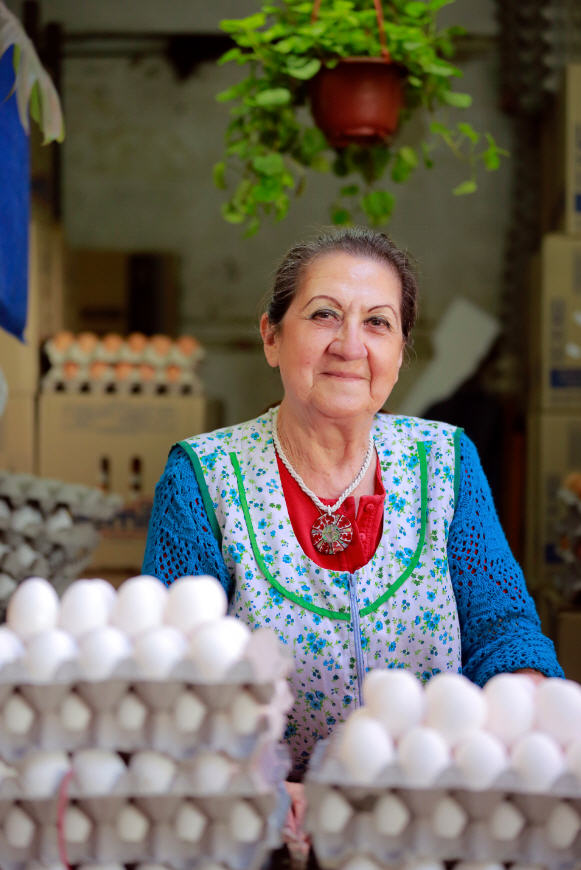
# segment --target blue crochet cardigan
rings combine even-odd
[[[467,435],[462,435],[460,446],[460,481],[457,504],[448,539],[448,558],[461,628],[463,674],[481,686],[497,673],[532,667],[548,676],[563,676],[552,641],[542,634],[539,619],[519,565],[514,559],[499,522],[488,483],[484,474],[476,448]],[[181,447],[173,446],[163,474],[157,485],[143,564],[143,573],[159,577],[167,586],[180,576],[208,574],[219,579],[230,597],[234,582],[228,572],[218,544],[211,530],[190,460]]]

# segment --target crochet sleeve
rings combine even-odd
[[[224,562],[220,548],[211,529],[191,462],[184,450],[178,446],[173,446],[164,471],[156,487],[142,569],[143,573],[157,577],[168,587],[178,577],[207,574],[216,577],[230,597],[233,584]]]
[[[498,519],[491,492],[474,445],[464,434],[460,442],[460,482],[456,509],[448,538],[448,554],[451,577],[455,593],[461,629],[463,674],[481,687],[495,674],[529,667],[549,676],[563,676],[552,641],[543,634],[533,600],[528,593],[522,571],[513,556]]]

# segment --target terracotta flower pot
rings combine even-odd
[[[362,145],[373,145],[387,140],[397,128],[400,109],[403,104],[403,72],[401,67],[382,58],[344,58],[332,69],[323,67],[312,81],[310,93],[312,114],[317,125],[333,147],[342,147],[354,143]]]

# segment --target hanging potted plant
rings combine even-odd
[[[248,76],[217,96],[221,102],[235,101],[225,139],[225,157],[213,168],[216,186],[234,190],[222,209],[225,220],[246,225],[247,236],[256,232],[265,216],[280,220],[287,214],[292,196],[303,192],[308,170],[331,172],[346,179],[330,209],[333,223],[349,223],[361,214],[372,226],[386,223],[394,208],[395,194],[383,184],[389,179],[396,184],[404,182],[420,164],[432,168],[437,145],[444,142],[465,165],[467,173],[453,191],[457,195],[476,192],[478,168],[497,169],[502,153],[490,133],[480,134],[466,121],[431,120],[428,139],[418,144],[400,142],[400,131],[415,113],[446,107],[453,113],[471,106],[471,96],[454,90],[453,82],[463,74],[452,62],[455,37],[464,31],[458,28],[437,29],[437,11],[454,0],[288,0],[266,1],[259,12],[246,18],[222,21],[221,26],[236,43],[219,61],[248,67]]]

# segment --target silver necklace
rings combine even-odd
[[[343,492],[333,506],[325,505],[312,490],[310,490],[290,463],[281,445],[277,430],[278,408],[272,415],[272,436],[276,451],[287,470],[305,494],[309,496],[318,509],[322,512],[311,528],[311,535],[315,548],[322,554],[335,554],[343,551],[350,545],[353,535],[352,525],[348,518],[343,515],[333,516],[346,499],[358,486],[369,469],[374,450],[374,442],[372,432],[369,437],[369,444],[362,467],[355,478]]]

